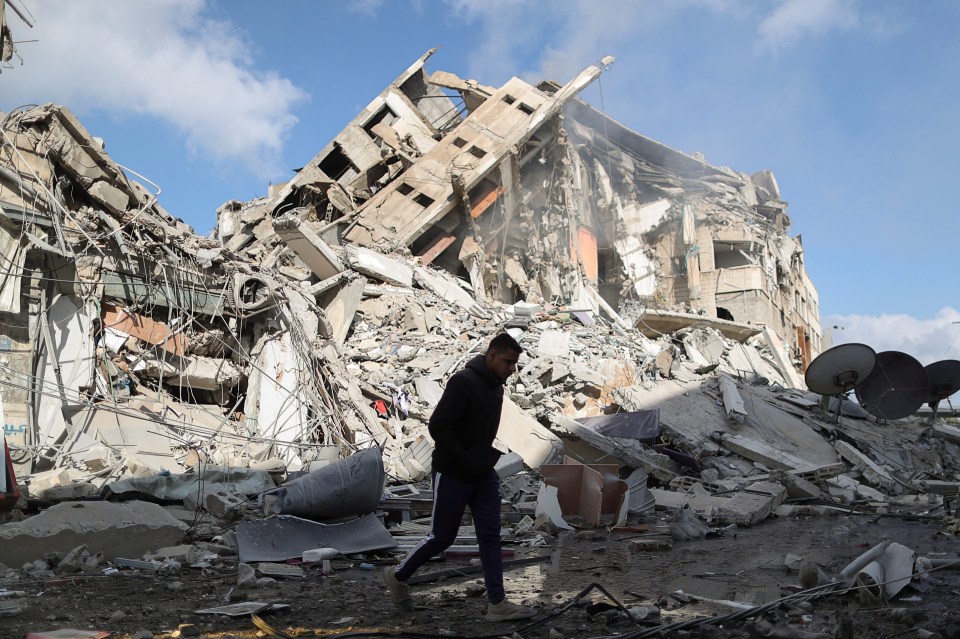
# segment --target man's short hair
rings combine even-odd
[[[520,345],[510,334],[504,332],[497,335],[492,339],[487,350],[499,353],[507,351],[512,351],[518,353],[523,353],[524,349]]]

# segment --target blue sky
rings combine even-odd
[[[351,2],[219,0],[12,0],[29,9],[37,24],[31,30],[7,11],[15,38],[23,59],[0,73],[0,109],[51,101],[70,106],[94,134],[104,138],[112,157],[161,186],[161,205],[205,234],[214,226],[214,210],[226,200],[264,195],[268,182],[286,181],[389,82],[428,48],[440,47],[427,66],[498,85],[513,75],[564,81],[606,53],[618,60],[582,97],[633,129],[685,152],[703,152],[709,162],[747,172],[768,168],[776,173],[793,222],[791,233],[802,235],[808,270],[820,293],[824,326],[837,325],[834,341],[864,341],[878,350],[903,349],[925,362],[960,357],[960,284],[957,277],[958,207],[949,190],[960,171],[960,72],[960,4],[952,0],[629,0],[368,0]]]

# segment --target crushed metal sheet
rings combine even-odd
[[[211,608],[201,609],[193,611],[197,614],[215,614],[233,617],[241,617],[253,614],[263,614],[275,611],[289,609],[289,604],[277,603],[247,602],[242,602],[233,604]]]
[[[347,554],[377,550],[389,550],[396,547],[397,543],[376,516],[372,513],[363,517],[345,522],[333,524],[325,524],[286,515],[279,515],[268,519],[243,522],[236,528],[239,558],[240,562],[267,561],[281,561],[301,557],[304,551],[322,546],[336,548],[342,553]]]

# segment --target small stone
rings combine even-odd
[[[251,586],[256,584],[256,571],[254,567],[247,564],[242,563],[238,565],[238,572],[237,585],[242,587],[247,586]]]
[[[126,618],[126,614],[121,610],[115,610],[109,617],[108,621],[115,623],[120,621]]]
[[[228,601],[232,603],[248,601],[248,596],[245,590],[235,589],[230,592],[228,596]]]
[[[465,589],[467,597],[479,597],[485,593],[486,589],[483,584],[472,582],[467,584]]]
[[[151,631],[143,629],[145,630],[140,630],[135,633],[131,636],[131,639],[154,639],[154,635]]]
[[[174,581],[167,584],[167,589],[173,591],[182,591],[185,587],[184,583],[180,581]]]

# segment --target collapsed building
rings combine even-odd
[[[230,201],[219,209],[215,239],[203,238],[161,208],[154,195],[117,165],[67,109],[50,105],[13,111],[3,119],[4,150],[0,184],[6,261],[2,300],[8,330],[4,393],[5,429],[26,474],[74,466],[107,478],[187,467],[200,458],[224,465],[279,464],[294,470],[349,454],[358,447],[397,440],[396,428],[384,428],[370,402],[413,391],[415,403],[445,377],[466,354],[428,366],[430,386],[409,373],[423,370],[425,352],[464,330],[428,304],[410,308],[387,342],[372,340],[391,310],[385,302],[401,288],[419,287],[478,321],[477,335],[488,335],[517,314],[559,309],[605,320],[635,341],[632,366],[647,372],[677,347],[650,340],[694,327],[706,328],[738,343],[759,335],[778,372],[787,387],[802,387],[797,372],[821,347],[816,291],[804,270],[801,239],[787,236],[789,221],[772,172],[739,175],[636,134],[575,97],[613,60],[589,67],[565,85],[545,81],[535,87],[515,77],[499,89],[424,68],[432,50],[411,65],[289,182],[250,202]],[[379,378],[371,362],[398,354],[408,370],[393,379]],[[413,467],[430,467],[426,443]],[[611,402],[594,411],[617,411]]]
[[[805,392],[801,372],[821,348],[817,292],[805,271],[801,239],[788,234],[790,220],[772,172],[743,175],[643,137],[576,98],[613,60],[590,66],[565,85],[512,79],[498,89],[425,67],[430,51],[400,75],[290,181],[251,201],[229,201],[218,209],[215,237],[201,237],[159,205],[156,195],[130,176],[66,108],[50,105],[17,109],[3,116],[0,164],[0,236],[7,265],[0,280],[2,410],[14,466],[34,498],[52,501],[157,491],[156,477],[229,469],[208,485],[258,496],[268,512],[289,512],[290,496],[263,500],[275,480],[328,467],[373,447],[381,449],[383,470],[395,482],[417,482],[429,476],[431,441],[425,424],[447,377],[500,330],[510,331],[526,349],[518,376],[508,384],[499,441],[511,472],[532,471],[504,485],[517,510],[532,514],[549,502],[591,524],[641,515],[654,507],[690,506],[706,517],[737,524],[757,524],[789,498],[891,500],[956,477],[956,429],[899,425],[898,440],[867,422],[840,430],[819,420],[820,397]],[[585,479],[603,485],[601,501],[570,499],[570,484]],[[530,482],[535,475],[560,492],[553,497]]]
[[[514,77],[499,89],[463,80],[448,72],[427,73],[423,67],[432,50],[401,74],[288,183],[272,190],[270,197],[247,203],[230,202],[219,211],[219,233],[226,246],[257,258],[284,259],[268,252],[275,234],[265,225],[313,224],[326,241],[367,247],[383,252],[409,251],[423,265],[433,264],[467,280],[477,301],[562,303],[585,308],[627,309],[627,320],[651,337],[708,319],[726,335],[743,339],[769,326],[784,345],[791,360],[801,370],[821,350],[817,291],[804,270],[802,239],[787,235],[790,221],[775,178],[768,170],[750,176],[712,165],[637,134],[577,99],[576,94],[600,75],[601,68],[591,67],[563,86],[547,81],[534,86]]]
[[[14,469],[34,505],[86,499],[98,504],[83,511],[54,506],[24,521],[0,526],[0,561],[40,578],[111,561],[117,569],[158,570],[162,560],[234,553],[239,584],[255,583],[251,560],[262,574],[285,573],[269,563],[314,554],[319,540],[341,554],[396,551],[428,510],[431,442],[426,423],[447,378],[500,331],[510,332],[525,348],[518,375],[508,382],[497,445],[507,452],[499,466],[513,536],[536,546],[563,527],[623,524],[664,508],[681,513],[669,529],[675,539],[702,538],[707,529],[691,512],[713,523],[752,525],[774,515],[933,510],[955,513],[960,482],[960,428],[902,419],[880,426],[850,402],[842,402],[843,428],[828,419],[821,397],[805,390],[802,372],[821,349],[817,292],[805,271],[802,238],[789,236],[790,219],[772,172],[742,174],[640,136],[576,97],[613,59],[589,67],[565,84],[511,79],[499,89],[425,67],[431,50],[409,67],[288,182],[251,201],[229,201],[218,209],[215,235],[203,238],[160,206],[156,194],[110,158],[103,145],[63,106],[22,107],[0,116],[0,249],[6,260],[0,276],[0,405]],[[897,547],[896,582],[911,579],[913,551]],[[217,544],[168,549],[186,533]],[[663,549],[661,540],[634,540],[644,551]],[[885,574],[872,567],[871,583],[884,583]]]

